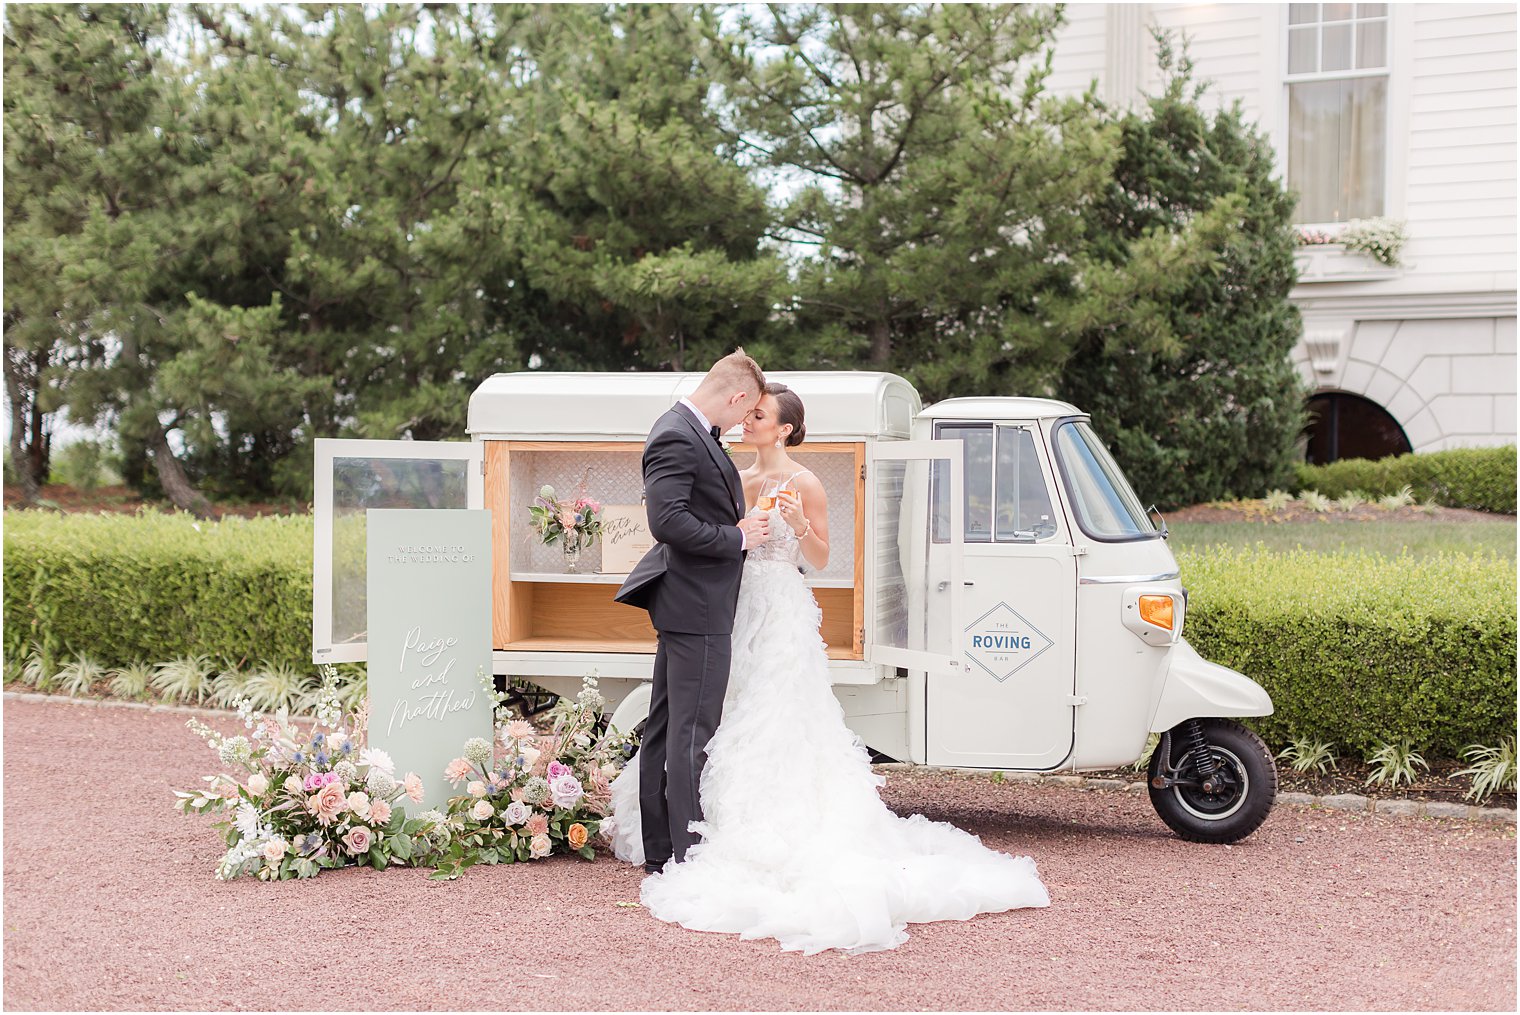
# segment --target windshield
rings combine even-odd
[[[1086,421],[1073,421],[1061,425],[1056,432],[1056,451],[1080,527],[1089,537],[1109,541],[1144,539],[1160,535],[1142,505],[1111,456]]]

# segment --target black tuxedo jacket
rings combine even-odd
[[[646,442],[642,460],[649,528],[657,543],[628,575],[615,600],[647,610],[657,631],[697,634],[731,634],[743,562],[742,532],[736,527],[744,512],[744,499],[739,472],[720,445],[685,406],[678,404],[657,420]]]

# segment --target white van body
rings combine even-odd
[[[807,443],[793,451],[823,480],[830,502],[831,560],[823,571],[805,576],[823,610],[830,674],[847,722],[870,748],[900,761],[966,768],[1041,771],[1105,769],[1131,763],[1143,753],[1148,736],[1193,718],[1269,715],[1269,696],[1249,678],[1201,659],[1181,636],[1187,605],[1174,556],[1076,406],[1034,397],[955,398],[925,407],[910,382],[888,373],[822,371],[770,373],[800,395],[806,407]],[[423,506],[487,508],[493,511],[494,670],[570,695],[588,672],[596,672],[620,729],[638,725],[647,709],[655,642],[644,613],[610,601],[624,575],[599,572],[595,559],[574,575],[530,532],[526,505],[545,482],[566,495],[579,487],[605,504],[639,504],[641,445],[653,421],[698,385],[701,373],[526,373],[493,375],[472,393],[468,411],[469,442],[317,441],[313,659],[348,662],[363,659],[362,613],[354,607],[353,536],[341,534],[386,488]],[[1140,606],[1171,603],[1170,628],[1144,620]],[[751,453],[737,442],[731,450],[741,468]],[[408,481],[407,468],[433,479]]]

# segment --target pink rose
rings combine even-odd
[[[343,780],[335,771],[329,771],[321,776],[324,785],[341,785]]]
[[[474,765],[466,758],[457,758],[450,762],[445,771],[445,779],[453,785],[469,778],[474,773]]]
[[[547,777],[551,782],[559,777],[572,774],[572,769],[558,761],[553,761],[547,767]]]
[[[307,804],[308,808],[322,826],[333,822],[343,810],[347,801],[341,787],[335,784],[323,785],[319,791],[308,799]]]
[[[488,801],[482,799],[477,801],[471,811],[471,815],[476,821],[481,822],[488,820],[494,814],[494,809]]]
[[[405,777],[404,784],[406,796],[415,803],[422,803],[424,795],[422,779],[414,773],[409,772]]]
[[[392,808],[390,803],[384,800],[375,800],[370,804],[369,818],[374,824],[385,825],[390,821],[392,814]]]
[[[278,864],[283,857],[287,849],[287,841],[281,838],[273,838],[266,842],[263,849],[264,860],[271,865]]]
[[[361,825],[351,827],[343,839],[344,844],[350,854],[355,855],[366,853],[370,848],[373,842],[373,834],[369,828]]]
[[[552,842],[549,836],[543,833],[534,835],[530,841],[530,857],[536,859],[548,856],[552,850]]]
[[[467,787],[467,793],[472,796],[478,799],[482,798],[487,795],[487,791],[485,783],[479,780],[474,780],[469,783]]]

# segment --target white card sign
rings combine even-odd
[[[369,703],[368,746],[386,751],[395,762],[397,779],[413,771],[423,780],[425,798],[421,806],[402,799],[410,814],[441,806],[458,791],[443,779],[448,762],[460,756],[468,738],[493,739],[492,705],[481,680],[492,674],[490,511],[457,509],[370,509],[366,511],[367,548],[368,678]]]
[[[603,516],[601,572],[609,574],[628,574],[653,546],[656,539],[650,534],[645,505],[605,505]]]

